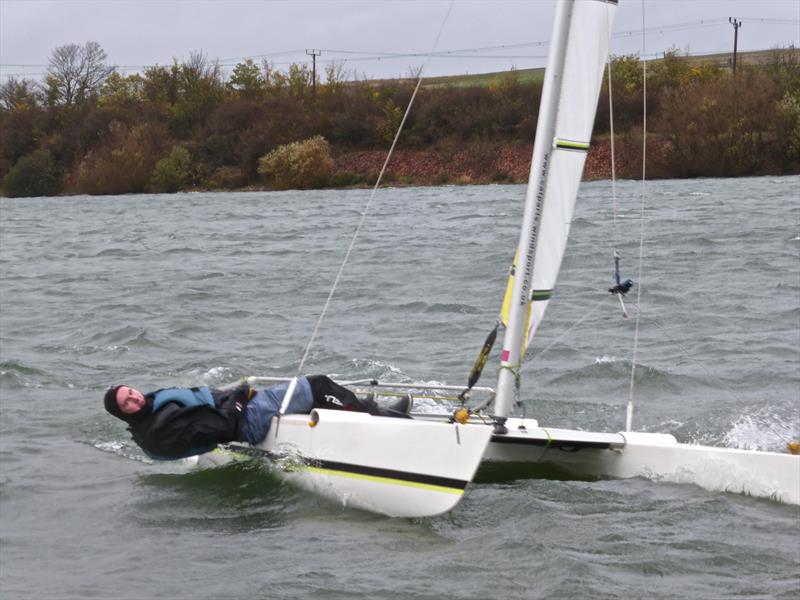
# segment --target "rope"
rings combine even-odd
[[[631,281],[627,279],[625,287],[622,284],[619,269],[619,263],[620,257],[618,249],[620,241],[618,218],[618,198],[616,188],[615,143],[614,114],[613,107],[612,66],[610,51],[607,58],[607,74],[609,109],[610,145],[611,159],[612,212],[613,221],[612,242],[612,254],[615,266],[614,277],[616,285],[608,290],[617,296],[622,309],[623,319],[628,317],[623,298],[632,285]],[[606,12],[606,34],[608,35],[610,13]]]
[[[607,73],[608,89],[609,111],[610,144],[611,160],[612,209],[613,221],[613,253],[616,258],[618,255],[617,250],[619,243],[618,208],[618,201],[616,189],[615,147],[615,134],[613,104],[612,75],[612,63],[610,51],[607,60]],[[607,10],[606,30],[608,33],[609,21],[609,14]]]
[[[690,350],[684,346],[682,342],[672,337],[666,327],[660,320],[655,317],[645,314],[645,318],[657,328],[661,331],[662,335],[669,341],[680,348],[683,358],[700,368],[708,378],[716,382],[716,385],[723,388],[739,403],[744,404],[744,399],[738,394],[736,390],[726,383],[720,376],[713,373],[706,367],[704,363],[696,360],[692,356]],[[638,312],[644,313],[638,305],[633,308]]]
[[[426,61],[419,70],[417,76],[417,82],[407,107],[372,191],[363,211],[361,218],[354,232],[344,258],[332,285],[330,291],[315,325],[297,369],[297,374],[301,376],[303,368],[328,309],[334,294],[356,242],[358,236],[367,216],[399,138],[422,82],[423,73],[429,64],[438,44],[445,25],[451,12],[455,0],[451,0],[450,4],[438,32],[431,50]]]
[[[644,212],[646,193],[646,153],[647,97],[647,76],[646,61],[643,59],[643,123],[642,146],[642,178],[640,212],[640,231],[639,260],[637,278],[638,283],[636,303],[637,307],[641,306],[642,275],[644,232]],[[626,415],[626,431],[632,431],[633,407],[633,401],[635,381],[636,362],[637,358],[641,310],[636,310],[629,394]],[[645,0],[642,0],[642,52],[644,56],[646,46],[645,21]]]
[[[597,302],[593,307],[555,339],[549,343],[546,347],[532,357],[532,360],[538,359],[544,355],[547,352],[557,343],[569,334],[573,329],[579,325],[594,313],[600,305],[604,303],[608,297],[605,297]]]

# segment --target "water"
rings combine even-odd
[[[0,597],[5,598],[619,598],[800,598],[800,509],[764,500],[709,492],[690,485],[629,481],[569,482],[531,480],[472,486],[454,512],[425,520],[390,519],[346,509],[296,490],[256,465],[187,473],[178,463],[148,464],[118,422],[101,411],[101,395],[109,384],[126,382],[146,388],[186,384],[222,385],[246,374],[288,374],[295,370],[369,193],[356,191],[1,199],[0,434]],[[775,450],[800,433],[800,177],[724,180],[662,181],[648,184],[635,426],[638,430],[671,432],[682,441]],[[304,371],[375,377],[398,381],[462,382],[495,317],[516,238],[523,186],[386,189],[379,192]],[[609,182],[584,184],[556,296],[530,355],[553,346],[523,368],[527,413],[550,425],[616,431],[623,427],[634,327],[610,295],[612,222]],[[638,280],[639,184],[619,184],[622,275]],[[494,358],[482,382],[493,385]],[[587,320],[560,337],[588,312]]]

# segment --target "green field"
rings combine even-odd
[[[488,87],[501,85],[510,78],[519,83],[541,82],[544,76],[544,68],[535,68],[477,74],[458,75],[424,78],[423,83],[424,87],[454,87],[458,88],[477,87]],[[731,68],[732,53],[720,53],[708,55],[680,57],[694,64],[710,63],[723,67]],[[739,53],[738,58],[739,65],[760,65],[770,60],[773,50],[761,50]],[[800,48],[785,48],[784,51],[800,56]],[[647,64],[655,65],[664,59],[651,59]],[[399,81],[414,83],[409,79],[400,79]],[[379,80],[372,83],[383,83],[387,80]]]

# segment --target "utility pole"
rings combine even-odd
[[[306,54],[312,56],[312,94],[315,98],[316,94],[316,57],[321,55],[321,50],[310,49],[312,50],[305,49]]]
[[[738,29],[742,26],[742,22],[734,18],[729,17],[729,22],[734,28],[734,41],[733,62],[732,67],[734,76],[736,75],[737,63]]]

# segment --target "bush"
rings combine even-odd
[[[359,173],[345,171],[343,172],[338,172],[332,175],[328,179],[328,186],[341,188],[342,187],[360,186],[366,184],[366,176]]]
[[[8,197],[28,197],[56,195],[60,190],[61,183],[58,169],[49,151],[45,150],[36,150],[20,159],[10,170],[3,180],[3,188]]]
[[[651,130],[655,133],[660,133],[668,144],[669,151],[663,156],[663,162],[647,161],[672,177],[695,177],[700,176],[723,177],[777,173],[781,171],[780,159],[785,153],[786,138],[770,135],[771,124],[778,112],[775,108],[780,98],[778,89],[770,79],[758,71],[745,71],[735,78],[731,76],[709,82],[696,81],[679,89],[667,89],[663,94],[664,101],[658,116],[654,118]]]
[[[150,182],[158,155],[162,152],[163,128],[149,124],[145,124],[130,128],[118,122],[110,124],[108,138],[87,154],[78,166],[76,178],[76,189],[81,192],[91,194],[110,194],[139,193],[144,192]]]
[[[151,179],[150,185],[153,191],[165,193],[174,193],[184,188],[189,180],[189,169],[191,162],[191,158],[187,149],[181,146],[174,146],[169,155],[156,163]]]
[[[241,169],[234,167],[225,166],[218,168],[202,182],[202,186],[211,189],[232,189],[242,187],[246,182],[245,176]]]
[[[266,183],[278,189],[305,189],[319,187],[326,184],[332,173],[334,164],[328,142],[321,136],[316,136],[309,139],[280,146],[259,159],[258,173],[263,177]]]

